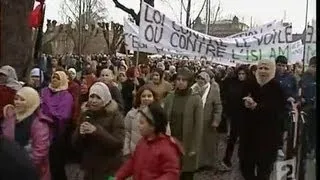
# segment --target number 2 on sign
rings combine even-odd
[[[295,163],[294,159],[289,160],[285,161],[284,161],[277,163],[277,170],[276,180],[295,180]]]

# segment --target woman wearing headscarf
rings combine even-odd
[[[170,94],[165,98],[164,105],[164,109],[167,115],[168,120],[170,127],[171,135],[181,141],[185,150],[185,154],[182,158],[182,170],[181,179],[185,180],[194,179],[194,174],[198,167],[198,163],[200,152],[200,148],[202,136],[203,128],[203,110],[202,101],[200,95],[196,93],[192,92],[191,86],[193,81],[193,73],[187,68],[183,68],[178,71],[176,82],[176,89],[174,93]]]
[[[53,180],[65,180],[66,178],[64,169],[65,161],[64,153],[66,140],[65,136],[66,130],[70,125],[71,119],[72,117],[73,99],[72,95],[68,92],[68,78],[67,74],[63,71],[57,71],[53,73],[49,87],[43,89],[41,93],[41,108],[44,114],[49,117],[53,119],[54,123],[53,127],[51,128],[53,137],[52,142],[50,149],[50,166]]]
[[[30,87],[24,87],[17,91],[14,102],[14,105],[8,105],[4,107],[4,120],[1,126],[3,133],[3,135],[15,141],[28,152],[32,160],[38,171],[41,180],[50,180],[51,178],[49,166],[49,156],[50,136],[49,125],[53,123],[52,119],[42,114],[39,109],[40,103],[40,98],[38,92],[34,89]]]
[[[215,167],[218,161],[218,154],[217,150],[218,142],[218,135],[216,129],[218,127],[221,120],[222,108],[222,104],[220,98],[220,91],[219,86],[212,86],[210,77],[207,72],[203,71],[198,75],[196,79],[196,83],[191,87],[195,93],[199,93],[202,99],[203,111],[203,132],[201,148],[199,166],[203,170],[207,169],[211,169]]]
[[[6,65],[7,66],[2,66],[0,69],[0,122],[3,118],[3,107],[9,104],[13,104],[14,99],[16,91],[20,89],[22,87],[18,80],[15,69],[10,66]]]
[[[73,135],[73,144],[75,148],[81,151],[82,155],[81,167],[85,170],[85,180],[103,180],[109,176],[113,176],[122,163],[122,151],[125,133],[124,128],[123,116],[117,104],[111,97],[108,86],[101,82],[96,82],[90,89],[88,102],[83,105],[80,124],[77,128]]]
[[[286,101],[284,93],[279,84],[275,79],[275,72],[276,68],[275,61],[271,60],[260,60],[257,65],[256,80],[251,81],[245,85],[243,93],[243,103],[244,107],[243,116],[243,122],[241,122],[240,135],[239,157],[240,161],[240,167],[243,177],[247,180],[257,179],[262,180],[269,180],[272,169],[277,156],[277,151],[282,142],[283,120],[283,115],[285,112],[285,107]]]

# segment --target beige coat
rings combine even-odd
[[[132,108],[127,114],[124,120],[125,126],[125,137],[124,144],[123,153],[125,156],[133,153],[137,144],[141,137],[141,136],[138,125],[139,123],[139,116],[138,109],[136,109]]]
[[[219,124],[221,120],[222,109],[222,105],[220,97],[220,92],[219,85],[216,83],[212,83],[207,97],[204,105],[203,118],[203,132],[201,149],[199,166],[209,166],[214,167],[218,160],[217,158],[218,154],[218,145],[219,141],[218,136],[216,129],[212,126],[213,122],[217,122],[217,124]]]
[[[193,94],[188,95],[188,99],[186,104],[184,108],[183,125],[183,137],[182,143],[185,153],[185,154],[182,158],[182,172],[192,172],[198,169],[198,165],[202,135],[203,127],[203,110],[201,98],[198,94],[191,93]],[[165,99],[164,105],[164,109],[167,115],[168,121],[174,121],[171,117],[172,111],[173,108],[181,108],[179,107],[173,107],[173,102],[175,95],[174,93],[170,93]],[[195,155],[191,155],[190,152],[195,152]]]

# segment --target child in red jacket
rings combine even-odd
[[[167,122],[165,113],[161,107],[158,103],[154,103],[139,111],[140,115],[139,127],[141,135],[143,136],[137,145],[135,151],[132,156],[127,162],[123,164],[116,174],[116,180],[124,180],[128,177],[133,177],[133,180],[179,180],[180,168],[180,158],[182,154],[182,148],[176,140],[169,136],[165,135]]]

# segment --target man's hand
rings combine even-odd
[[[244,97],[243,100],[245,101],[244,104],[245,102],[245,107],[252,110],[256,108],[257,104],[250,96],[246,96],[248,97]]]

